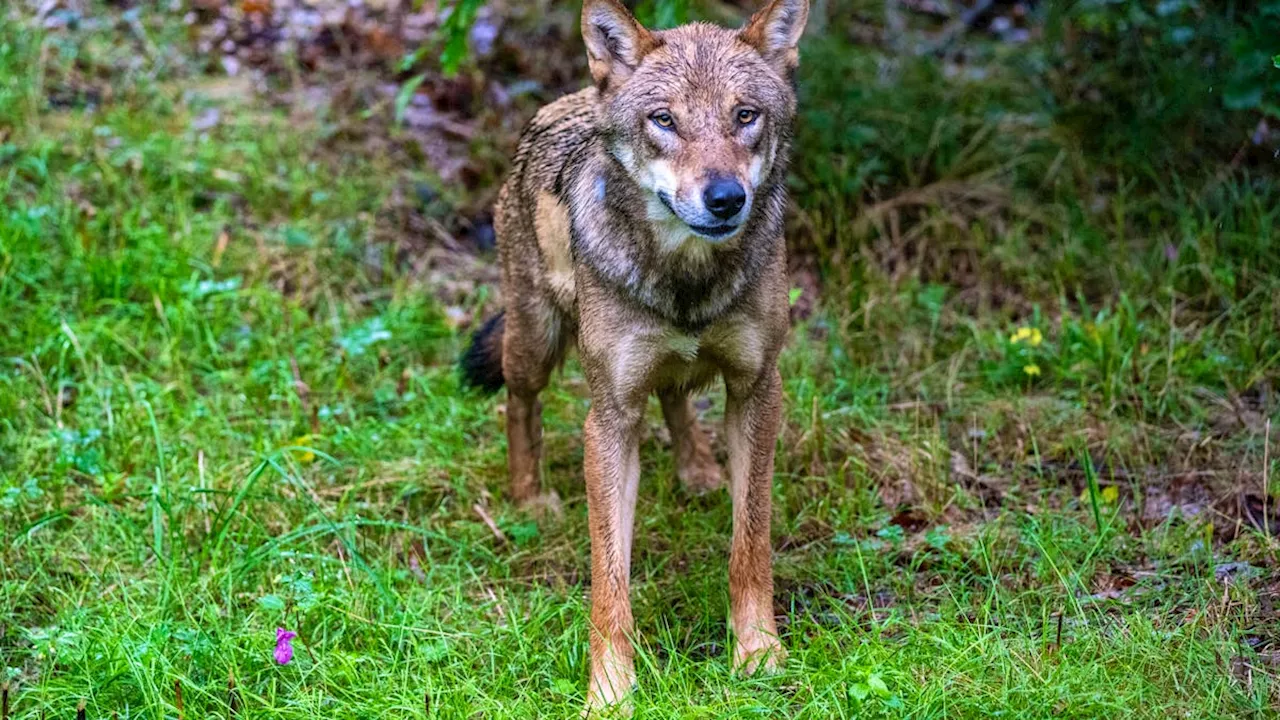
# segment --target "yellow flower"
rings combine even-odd
[[[1018,328],[1010,337],[1010,344],[1017,344],[1025,340],[1033,347],[1039,346],[1043,340],[1043,335],[1039,329],[1024,326]]]
[[[313,435],[308,434],[298,437],[292,441],[291,446],[304,448],[312,443],[314,439]],[[305,449],[296,455],[299,462],[305,464],[313,462],[316,458],[314,452]]]
[[[1030,376],[1037,377],[1041,375],[1041,371],[1040,367],[1036,364],[1032,363],[1027,365],[1023,368],[1024,373]]]
[[[1102,341],[1099,330],[1095,324],[1091,322],[1087,322],[1084,326],[1085,333],[1089,339],[1100,345]]]
[[[1119,500],[1119,489],[1115,486],[1105,486],[1100,489],[1099,494],[1099,499],[1103,504],[1112,505],[1116,504]],[[1086,486],[1081,493],[1078,500],[1083,504],[1091,502],[1090,497],[1090,489]]]

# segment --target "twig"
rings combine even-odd
[[[431,709],[431,697],[429,691],[424,693],[424,717],[429,717]]]
[[[81,699],[77,705],[76,716],[76,720],[85,720],[86,716],[86,700]]]
[[[1269,525],[1269,514],[1267,505],[1270,492],[1269,483],[1269,442],[1271,431],[1271,421],[1268,417],[1265,422],[1264,433],[1264,457],[1262,475],[1262,508],[1264,531],[1270,546],[1272,536]]]
[[[1244,140],[1227,165],[1219,169],[1210,182],[1206,183],[1197,193],[1197,197],[1203,197],[1207,192],[1228,179],[1239,167],[1244,158],[1250,144],[1259,145],[1253,139],[1258,136],[1260,131],[1265,129],[1265,119],[1259,121],[1259,127],[1255,129],[1254,136]]]
[[[0,687],[0,720],[8,720],[9,710],[9,693],[10,685],[8,681],[5,681]]]
[[[303,379],[295,353],[290,348],[288,358],[294,383],[294,389],[305,415],[309,417],[312,434],[319,434],[321,430],[319,422],[318,413],[313,411],[310,400],[311,394],[311,388]],[[293,336],[292,322],[289,318],[289,313],[285,311],[286,334]]]
[[[43,373],[38,364],[38,360],[33,353],[31,363],[23,358],[14,358],[14,362],[20,367],[24,369],[36,380],[45,408],[47,414],[50,419],[57,420],[57,414]],[[62,427],[59,422],[58,427]]]
[[[237,690],[233,672],[230,672],[227,688],[228,718],[235,718],[238,714],[239,706]]]
[[[506,613],[501,602],[494,592],[491,587],[485,586],[484,589],[486,593],[493,602],[495,606],[500,618],[504,620],[506,619]]]
[[[354,582],[351,576],[345,552],[343,543],[341,539],[335,539],[334,542],[337,554],[340,560],[343,571],[349,586],[354,590]]]
[[[180,679],[175,679],[174,683],[175,703],[178,720],[183,720],[184,716],[184,708],[182,684]]]
[[[204,519],[204,524],[206,537],[212,535],[212,531],[211,520],[209,510],[210,505],[207,493],[202,492],[200,499],[200,505]],[[203,450],[198,450],[197,457],[197,462],[199,485],[202,491],[207,490],[205,463],[205,456]]]
[[[216,269],[220,266],[222,257],[226,250],[229,244],[230,237],[227,231],[224,229],[219,233],[212,257],[211,262],[212,267]]]
[[[308,384],[303,380],[298,362],[294,353],[290,349],[289,356],[289,361],[294,380],[294,387],[304,412],[309,417],[312,434],[319,434],[321,430],[317,413],[312,411],[310,400],[311,390]]]
[[[295,612],[291,602],[286,612],[286,617],[293,617],[293,626],[297,629],[299,642],[307,653],[313,665],[318,664],[315,656],[310,647],[310,643],[305,640],[301,620]]]
[[[494,535],[500,545],[504,545],[508,542],[505,535],[500,529],[484,507],[479,503],[475,503],[472,508],[476,513],[488,527]]]
[[[1059,652],[1061,649],[1061,641],[1063,622],[1063,613],[1060,612],[1057,617],[1057,625],[1056,634],[1055,647]]]

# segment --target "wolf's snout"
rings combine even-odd
[[[721,179],[712,180],[703,191],[703,203],[708,212],[722,220],[728,220],[737,214],[742,208],[746,201],[746,194],[742,185],[734,179]]]

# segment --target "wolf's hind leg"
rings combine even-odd
[[[700,425],[690,394],[683,391],[669,389],[658,392],[663,414],[671,436],[677,476],[686,490],[695,494],[701,494],[720,488],[723,484],[721,469],[713,456],[707,431]]]
[[[540,463],[542,444],[542,408],[538,395],[546,387],[551,373],[563,354],[563,342],[557,337],[560,321],[552,309],[536,305],[508,308],[503,343],[503,374],[508,389],[507,412],[508,460],[512,499],[521,506],[537,512],[548,511],[558,516],[561,502],[554,492],[543,493],[540,475]]]

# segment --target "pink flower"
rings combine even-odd
[[[291,643],[292,639],[298,635],[294,632],[277,627],[276,632],[276,646],[274,652],[274,658],[278,664],[283,665],[287,664],[292,660],[293,654],[293,649]]]

